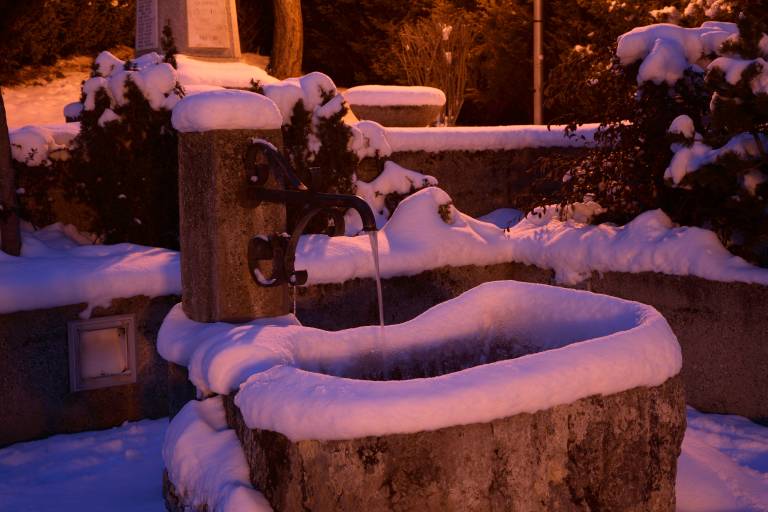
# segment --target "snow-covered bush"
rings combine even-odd
[[[768,161],[765,148],[768,143],[768,66],[764,60],[768,55],[768,21],[765,17],[768,1],[762,0],[743,4],[738,24],[708,21],[693,29],[669,24],[659,24],[636,28],[619,37],[613,66],[600,77],[604,112],[603,125],[595,137],[601,145],[584,158],[559,163],[573,167],[563,177],[562,203],[574,203],[590,193],[608,211],[597,219],[623,223],[648,209],[661,208],[679,223],[713,229],[732,251],[754,262],[768,265]]]
[[[64,199],[67,191],[67,176],[71,169],[70,147],[78,132],[69,125],[54,127],[28,125],[10,132],[10,139],[12,162],[16,172],[16,190],[19,215],[34,226],[43,227],[57,221],[56,207],[58,199]],[[72,215],[69,222],[78,216]]]
[[[357,193],[368,201],[375,213],[379,224],[383,225],[402,199],[417,190],[436,183],[433,178],[401,168],[394,170],[392,162],[385,163],[383,159],[391,153],[380,125],[369,121],[357,122],[351,118],[348,106],[330,77],[315,71],[300,78],[289,78],[277,84],[269,84],[262,87],[262,92],[276,103],[283,115],[283,128],[284,152],[305,184],[316,191],[346,194]],[[359,162],[366,157],[373,157],[382,169],[381,176],[369,184],[356,179]],[[325,232],[328,226],[328,220],[319,217],[307,227],[307,232]],[[362,228],[356,215],[348,216],[349,226],[348,233],[353,234]],[[289,209],[289,223],[296,222],[303,211]]]
[[[170,122],[172,108],[184,93],[178,84],[174,67],[157,54],[151,53],[125,63],[108,52],[102,52],[95,60],[92,76],[83,83],[82,94],[81,130],[75,142],[71,178],[71,189],[80,201],[91,207],[95,212],[93,224],[86,229],[101,234],[107,242],[130,242],[173,248],[178,247],[177,159],[177,135]]]

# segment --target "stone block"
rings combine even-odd
[[[292,442],[280,433],[247,428],[231,396],[225,399],[228,422],[237,432],[248,460],[253,485],[264,493],[276,511],[488,511],[614,510],[629,511],[674,511],[677,461],[686,425],[682,383],[679,375],[656,387],[642,387],[607,396],[594,396],[531,414],[520,414],[488,423],[455,426],[434,431],[337,441],[308,441]]]
[[[263,288],[254,283],[249,271],[247,257],[248,240],[257,235],[284,232],[286,225],[285,205],[265,203],[259,204],[254,198],[245,169],[246,148],[252,136],[268,140],[277,146],[281,145],[281,130],[214,130],[201,133],[180,133],[179,138],[179,183],[180,203],[181,263],[184,311],[190,319],[201,322],[225,321],[240,322],[260,317],[280,316],[288,312],[287,287]],[[271,176],[268,187],[278,187]]]
[[[443,105],[395,105],[387,106],[350,104],[350,108],[359,119],[375,121],[383,126],[392,127],[424,127],[432,125],[437,121],[439,116],[443,109]]]

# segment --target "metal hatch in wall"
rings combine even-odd
[[[83,391],[134,383],[137,377],[136,356],[135,316],[128,314],[74,321],[68,323],[70,392]]]

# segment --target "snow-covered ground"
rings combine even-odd
[[[0,450],[0,512],[41,512],[48,511],[69,512],[160,512],[165,511],[161,494],[162,468],[161,447],[167,424],[167,419],[130,423],[111,430],[56,436],[44,440],[17,444]],[[677,480],[678,510],[686,512],[743,511],[763,512],[768,510],[768,429],[736,416],[706,415],[689,408],[687,429]]]
[[[683,444],[683,452],[678,461],[677,496],[678,510],[686,512],[743,511],[768,511],[768,428],[757,425],[739,416],[702,414],[690,408],[688,412],[688,426]]]
[[[43,85],[26,85],[15,87],[3,88],[2,92],[6,109],[9,127],[16,128],[31,124],[38,125],[63,123],[65,121],[63,110],[66,105],[79,100],[81,93],[81,83],[89,77],[89,71],[73,71],[65,73],[63,78],[59,78]]]
[[[17,444],[0,450],[0,512],[90,512],[161,512],[165,510],[162,498],[162,444],[167,425],[167,419],[133,422],[110,430],[55,436],[44,440]]]

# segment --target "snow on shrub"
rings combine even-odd
[[[357,123],[329,76],[318,72],[280,81],[263,73],[249,80],[251,92],[198,83],[182,89],[175,65],[182,65],[197,81],[214,73],[213,63],[194,63],[186,57],[172,54],[173,38],[164,30],[164,39],[170,46],[165,57],[152,52],[126,62],[105,51],[96,56],[90,78],[83,82],[80,101],[67,106],[67,115],[80,121],[77,139],[61,142],[44,127],[28,127],[14,133],[14,157],[24,169],[20,176],[41,178],[29,168],[51,165],[54,153],[65,159],[71,150],[72,162],[46,177],[45,185],[30,187],[42,197],[26,202],[29,219],[38,224],[55,222],[48,194],[53,187],[63,189],[67,199],[83,203],[94,214],[80,227],[96,234],[107,243],[129,242],[172,248],[178,248],[177,132],[246,128],[255,129],[283,129],[284,151],[305,183],[320,192],[353,193],[357,188],[356,168],[364,157],[374,157],[382,167],[382,158],[392,153],[381,126],[371,122]],[[422,187],[423,177],[394,187],[368,187],[360,181],[360,191],[370,191],[370,203],[384,222],[402,197]],[[244,76],[257,68],[222,63],[222,80],[243,85]],[[319,219],[309,227],[310,231],[325,231],[328,220]],[[301,212],[289,212],[291,219]]]
[[[95,211],[91,225],[83,227],[100,234],[109,243],[129,241],[139,244],[178,248],[177,149],[177,135],[171,124],[171,110],[184,94],[173,66],[156,53],[149,53],[129,61],[123,61],[103,51],[95,60],[92,75],[83,85],[81,101],[83,107],[80,116],[81,130],[75,142],[68,188],[79,200]]]
[[[745,3],[737,24],[707,21],[692,29],[669,24],[659,24],[636,28],[619,37],[613,64],[601,77],[605,116],[595,139],[600,145],[586,156],[557,164],[571,166],[564,179],[564,189],[558,196],[563,204],[577,202],[590,193],[607,211],[595,219],[624,223],[645,210],[661,208],[677,223],[711,228],[731,251],[761,265],[768,265],[768,117],[768,21],[765,17],[768,0]],[[724,2],[699,2],[689,9],[717,10],[727,8]]]

